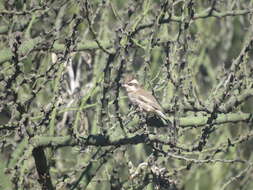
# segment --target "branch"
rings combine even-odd
[[[216,10],[211,11],[211,15],[210,13],[211,7],[207,8],[207,9],[200,13],[196,14],[195,15],[192,19],[192,21],[200,19],[209,18],[207,17],[223,18],[221,17],[236,16],[245,15],[253,12],[253,9],[243,10],[234,10],[218,13],[220,12],[214,11]],[[183,22],[183,20],[181,16],[174,16],[174,15],[168,18],[162,19],[159,22],[159,24],[164,24],[172,22],[176,22],[179,23]],[[132,36],[133,36],[143,29],[148,28],[153,26],[155,21],[154,21],[151,23],[142,25],[135,29],[137,30],[133,31]]]
[[[239,95],[235,96],[237,95],[232,96],[229,100],[229,101],[224,104],[224,105],[219,108],[219,111],[226,113],[230,112],[234,108],[241,104],[241,103],[246,101],[249,98],[253,96],[253,89],[248,89],[246,90]]]
[[[213,10],[210,15],[210,9],[212,8],[209,8],[207,9],[201,13],[197,14],[193,17],[194,20],[206,18],[211,17],[219,18],[231,16],[238,16],[248,14],[253,12],[253,9],[243,10],[234,10],[222,12],[217,12],[216,10],[212,9]]]
[[[93,146],[116,146],[134,144],[138,144],[143,143],[154,140],[153,137],[147,134],[143,134],[131,136],[126,138],[116,137],[113,138],[109,136],[100,134],[90,135],[86,137],[82,137],[79,142],[78,142],[70,136],[59,137],[37,136],[33,137],[30,142],[32,143],[34,147],[53,147],[74,146],[78,145]],[[242,113],[235,113],[231,114],[220,114],[214,121],[215,124],[221,124],[231,122],[248,121],[252,118],[252,114]],[[181,127],[196,126],[201,126],[207,124],[208,116],[200,116],[198,117],[187,117],[179,119],[179,123]]]
[[[210,163],[218,163],[216,162],[225,163],[247,163],[247,161],[238,159],[229,160],[223,159],[199,159],[189,158],[179,155],[174,154],[169,152],[163,152],[167,155],[165,156],[171,157],[176,159],[181,160],[188,162],[199,164]]]
[[[41,10],[45,11],[45,9],[49,9],[45,3],[44,5],[43,5],[40,7],[35,7],[29,10],[17,11],[6,10],[2,10],[0,11],[0,15],[4,16],[5,15],[27,15],[27,14],[31,15],[35,13],[37,11],[41,11]]]
[[[43,50],[48,52],[49,51],[48,47],[50,47],[52,46],[49,42],[45,41],[40,43],[40,47],[35,47],[39,44],[35,43],[30,43],[32,44],[28,47],[22,50],[23,55],[27,55],[26,56],[32,51],[43,51]],[[88,42],[88,41],[84,43],[78,43],[75,49],[73,49],[73,52],[86,51],[88,50],[99,49],[99,48],[96,42],[92,41]],[[6,62],[6,61],[10,61],[13,55],[11,49],[9,48],[5,48],[2,50],[0,50],[0,64]],[[66,48],[65,44],[58,43],[54,43],[52,48],[50,51],[53,52],[63,52]],[[103,47],[107,49],[111,47],[112,46],[108,43],[110,42],[106,40],[104,41],[100,41],[100,43]],[[35,39],[31,39],[31,41],[33,40]]]
[[[35,162],[36,167],[39,177],[39,182],[42,186],[42,190],[53,190],[54,188],[52,184],[52,183],[49,171],[49,166],[48,166],[46,158],[45,153],[42,147],[38,147],[33,150],[33,155]]]
[[[104,52],[109,55],[112,54],[105,48],[104,48],[98,39],[98,37],[92,26],[92,20],[91,22],[89,13],[94,12],[91,9],[90,5],[88,1],[89,0],[86,0],[84,3],[85,10],[86,14],[85,18],[87,19],[89,28],[90,31],[94,40],[97,44],[100,49]]]
[[[232,177],[223,185],[221,189],[223,190],[227,188],[226,187],[234,181],[239,180],[242,176],[246,175],[244,174],[246,173],[252,169],[252,164],[251,162],[248,166],[237,175]]]
[[[252,114],[246,113],[232,113],[230,114],[219,114],[215,120],[214,120],[212,124],[220,124],[232,122],[246,121],[250,120],[251,117],[252,119]],[[206,125],[208,120],[209,116],[199,116],[195,117],[188,117],[180,118],[179,121],[181,127],[197,126],[201,126]]]

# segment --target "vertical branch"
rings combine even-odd
[[[126,63],[125,59],[123,58],[120,63],[120,64],[117,75],[115,81],[116,88],[115,93],[116,95],[114,103],[116,111],[116,116],[120,124],[120,126],[123,132],[125,133],[122,119],[119,112],[120,111],[119,108],[119,96],[120,86],[121,88],[120,80],[123,74],[123,73]]]
[[[107,115],[109,110],[108,107],[109,100],[108,93],[110,89],[110,85],[111,71],[112,67],[111,65],[114,60],[114,59],[116,55],[114,54],[109,54],[109,56],[105,67],[103,73],[104,71],[104,76],[103,89],[101,103],[102,103],[101,112],[101,121],[102,129],[103,133],[106,133],[107,125],[109,121]]]
[[[89,29],[93,38],[97,44],[98,46],[104,53],[109,54],[110,54],[110,52],[104,48],[98,39],[97,35],[93,28],[92,27],[92,20],[90,18],[90,12],[94,12],[91,9],[90,5],[88,0],[87,0],[84,2],[84,6],[86,14],[86,18],[88,23]]]
[[[34,149],[32,155],[33,153],[34,161],[35,159],[35,164],[39,178],[39,182],[42,186],[42,190],[53,190],[54,188],[52,183],[51,178],[49,171],[49,168],[47,164],[47,161],[45,153],[42,147],[38,147]]]

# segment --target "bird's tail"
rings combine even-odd
[[[165,120],[167,120],[167,118],[163,112],[159,110],[156,110],[156,112],[159,116]]]
[[[168,127],[169,131],[168,129],[169,133],[169,138],[171,139],[171,143],[175,145],[177,142],[177,129],[173,123],[169,118],[165,116],[165,115],[162,111],[158,110],[156,110],[156,112],[162,119],[165,123],[165,125]]]

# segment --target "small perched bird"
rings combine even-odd
[[[166,130],[165,133],[167,132],[171,139],[171,143],[175,145],[177,141],[177,130],[176,128],[169,119],[165,116],[163,108],[161,106],[152,94],[152,93],[143,89],[136,79],[130,76],[129,76],[127,77],[126,77],[124,82],[122,85],[126,90],[131,103],[139,107],[140,110],[149,113],[153,113],[159,117],[160,118],[154,117],[150,117],[146,120],[148,124],[149,125],[154,126],[157,128],[161,128],[161,126],[164,130],[166,126]]]
[[[141,111],[145,111],[148,113],[154,113],[161,117],[162,118],[167,121],[167,117],[166,117],[162,108],[151,92],[147,91],[141,87],[137,80],[134,78],[129,76],[128,78],[127,76],[122,86],[125,87],[126,90],[129,98],[132,104],[137,105]]]

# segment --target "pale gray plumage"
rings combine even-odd
[[[128,94],[128,96],[130,100],[133,104],[138,106],[141,110],[143,110],[147,112],[155,113],[164,119],[166,119],[166,116],[164,115],[162,107],[160,105],[151,92],[145,90],[141,87],[136,79],[132,78],[126,78],[125,83],[124,81],[123,87],[125,87]]]

